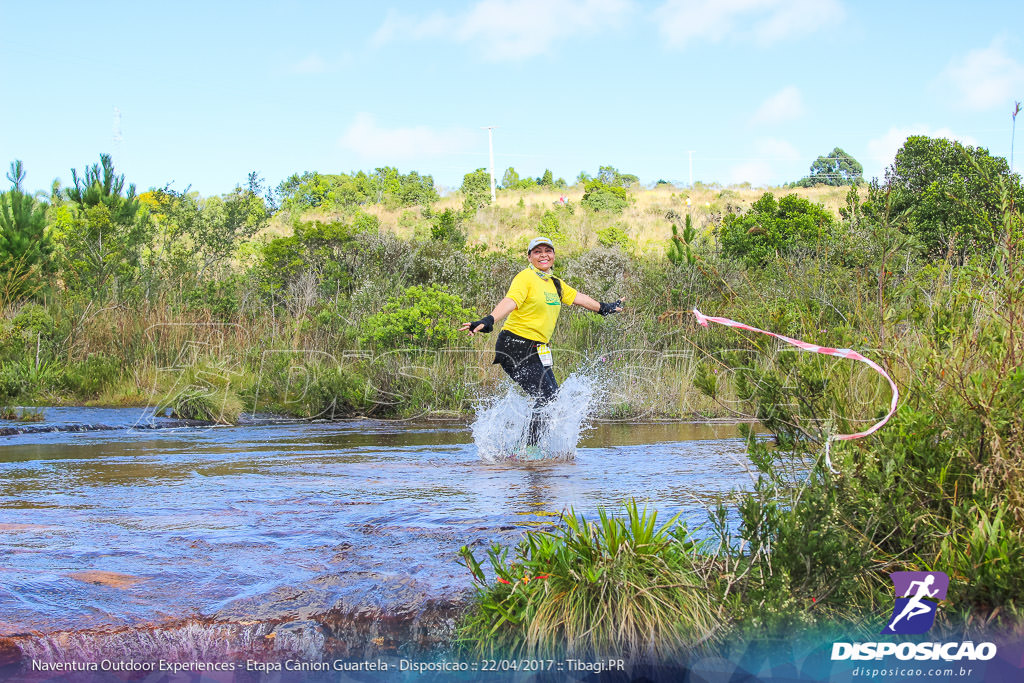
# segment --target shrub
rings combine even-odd
[[[29,394],[34,388],[26,368],[30,366],[26,363],[10,362],[0,367],[0,404],[5,404],[12,400]]]
[[[890,190],[893,215],[901,217],[902,229],[919,239],[932,259],[946,259],[961,265],[969,255],[992,247],[1002,231],[1005,201],[1010,198],[1020,205],[1024,200],[1024,194],[1019,175],[1011,175],[1006,159],[991,156],[987,150],[964,145],[947,139],[910,136],[897,153],[893,163],[886,171],[886,189]]]
[[[24,304],[16,315],[12,318],[11,322],[15,329],[20,332],[26,339],[34,341],[39,334],[48,339],[55,332],[55,324],[52,317],[43,306],[33,303]]]
[[[602,246],[609,248],[619,247],[626,251],[631,251],[636,247],[635,243],[625,232],[620,226],[610,226],[598,230],[596,234],[599,242]]]
[[[447,293],[434,285],[426,287],[414,286],[407,288],[401,296],[389,300],[379,313],[364,318],[360,325],[361,333],[360,342],[388,348],[416,347],[438,349],[455,343],[459,337],[457,326],[462,322],[470,320],[474,315],[472,311],[463,307],[461,297]]]
[[[446,242],[460,248],[464,246],[467,238],[465,232],[461,227],[462,220],[460,214],[449,207],[436,217],[431,227],[431,238],[437,241]]]
[[[208,357],[199,360],[174,379],[174,383],[158,401],[156,409],[158,413],[170,410],[173,416],[184,419],[191,419],[226,424],[236,424],[242,411],[242,402],[236,391],[238,387],[234,385],[235,373],[225,367],[224,363],[215,357]]]
[[[342,368],[331,368],[317,373],[308,393],[309,415],[314,416],[334,417],[336,415],[348,415],[365,410],[370,406],[366,396],[366,379],[353,371]]]
[[[540,220],[537,230],[539,235],[546,236],[557,242],[563,241],[564,237],[558,215],[550,210],[546,210]]]
[[[598,179],[594,179],[585,182],[585,192],[580,204],[594,212],[601,211],[618,214],[622,212],[628,205],[628,196],[625,187],[609,185]]]
[[[236,424],[241,412],[241,403],[237,397],[230,393],[199,386],[189,386],[160,403],[157,408],[159,413],[170,409],[172,416],[181,419],[197,420],[222,424]]]
[[[62,377],[62,385],[77,397],[86,398],[94,398],[120,378],[122,370],[122,361],[99,351],[88,356],[85,360],[70,364],[65,368]]]
[[[467,546],[459,551],[477,586],[476,602],[460,627],[460,646],[474,653],[507,656],[617,656],[664,659],[681,654],[708,636],[718,623],[709,593],[705,591],[700,545],[690,537],[685,527],[673,527],[679,515],[658,527],[657,512],[640,509],[634,500],[626,504],[624,517],[610,516],[601,508],[596,524],[573,512],[563,518],[563,525],[553,532],[527,532],[510,561],[507,549],[495,544],[487,553],[496,582],[488,583],[484,569]]]
[[[779,255],[785,255],[799,248],[819,249],[835,236],[836,222],[832,215],[823,208],[795,195],[788,195],[777,202],[771,193],[765,193],[744,215],[727,214],[720,229],[720,239],[723,256],[742,260],[749,266],[760,266]]]
[[[491,204],[490,175],[486,169],[481,168],[469,173],[465,174],[463,183],[460,189],[464,196],[463,213],[467,216],[473,216],[479,209]]]

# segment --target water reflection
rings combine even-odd
[[[516,541],[526,529],[549,528],[569,507],[592,516],[599,506],[615,507],[632,496],[657,508],[664,519],[679,511],[694,524],[705,519],[704,505],[717,494],[749,484],[734,426],[602,424],[582,441],[575,461],[525,467],[480,462],[467,425],[454,423],[393,423],[362,420],[338,423],[261,425],[235,428],[39,433],[4,438],[0,449],[0,634],[130,623],[243,609],[327,610],[344,596],[372,599],[382,580],[394,579],[427,595],[465,589],[469,573],[455,560],[458,547]],[[91,409],[86,417],[107,424],[132,425],[132,411]],[[60,416],[73,422],[73,408]]]

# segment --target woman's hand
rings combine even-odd
[[[516,302],[508,297],[504,297],[498,304],[492,312],[492,313],[479,320],[471,322],[464,323],[459,327],[459,331],[468,331],[471,336],[477,333],[489,333],[493,331],[493,326],[495,322],[501,320],[510,313],[517,308]]]
[[[477,333],[489,333],[493,331],[494,320],[493,316],[489,315],[477,321],[464,323],[459,327],[459,331],[468,331],[471,336],[473,336]]]
[[[602,303],[584,294],[578,292],[573,303],[586,309],[604,316],[612,313],[616,313],[622,311],[622,304],[625,300],[625,296],[612,303]]]
[[[605,316],[622,311],[623,310],[622,303],[624,299],[621,298],[616,301],[611,303],[601,302],[599,310],[597,311],[600,315]]]

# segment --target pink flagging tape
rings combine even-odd
[[[850,349],[839,349],[812,344],[768,331],[762,330],[727,318],[704,316],[696,307],[693,311],[698,323],[705,327],[711,322],[774,337],[803,350],[860,361],[866,364],[884,377],[888,382],[892,391],[890,410],[884,418],[864,431],[853,434],[838,434],[829,436],[826,442],[826,460],[828,461],[828,445],[833,440],[852,440],[872,434],[886,424],[895,412],[897,408],[899,394],[897,386],[892,378],[875,362]]]

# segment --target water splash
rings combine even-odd
[[[605,383],[597,366],[586,366],[568,377],[560,387],[555,399],[541,409],[544,425],[537,444],[544,461],[573,459],[582,433],[590,427],[588,419],[605,393]],[[506,393],[483,400],[477,407],[477,416],[472,426],[473,436],[480,458],[487,462],[501,462],[519,459],[525,450],[533,403],[533,399],[525,395],[510,381]]]

